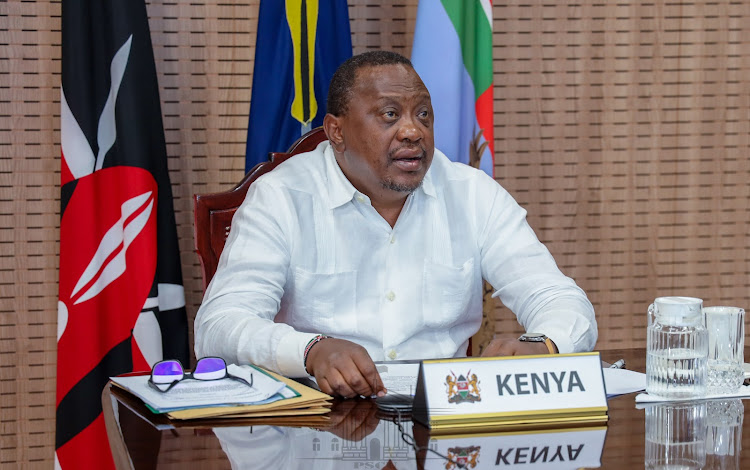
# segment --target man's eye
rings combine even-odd
[[[393,111],[385,111],[383,114],[385,118],[391,119],[396,117],[396,113]]]

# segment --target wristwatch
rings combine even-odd
[[[539,333],[525,333],[518,338],[519,341],[537,343],[537,342],[545,344],[550,354],[556,354],[557,352],[553,343],[546,335]]]

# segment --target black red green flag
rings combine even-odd
[[[177,358],[187,365],[189,357],[184,294],[156,73],[145,4],[142,0],[65,0],[62,5],[61,172],[61,201],[56,422],[56,464],[63,470],[89,468],[114,468],[102,415],[101,394],[109,376],[137,370],[148,370],[153,363],[164,358]]]

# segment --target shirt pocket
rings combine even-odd
[[[349,271],[334,273],[314,273],[298,268],[294,268],[294,290],[292,301],[292,326],[301,331],[329,334],[330,336],[355,334],[357,330],[356,303],[356,285],[357,271]]]
[[[460,266],[445,265],[426,260],[424,267],[423,302],[423,313],[425,325],[429,327],[444,327],[454,323],[461,318],[469,306],[473,287],[474,269],[474,259],[470,258]]]

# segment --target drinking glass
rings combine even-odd
[[[706,327],[708,331],[707,392],[710,395],[733,393],[739,389],[744,380],[744,309],[737,307],[718,306],[703,308]]]

